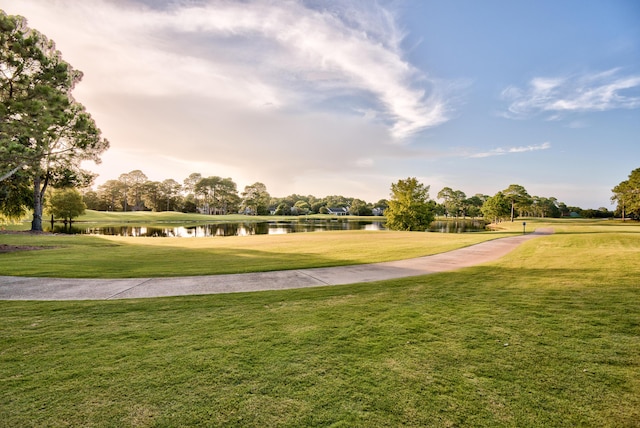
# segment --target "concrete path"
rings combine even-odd
[[[398,261],[360,265],[267,272],[203,276],[160,278],[99,279],[73,279],[0,276],[0,300],[93,300],[156,297],[277,290],[368,282],[400,278],[454,270],[499,259],[527,240],[553,233],[551,228],[542,228],[532,233],[488,241],[445,253]]]

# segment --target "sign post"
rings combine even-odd
[[[523,227],[523,234],[525,234],[526,230],[526,222],[524,222],[522,223]]]

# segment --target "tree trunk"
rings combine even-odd
[[[43,230],[42,225],[42,211],[43,209],[42,202],[43,189],[41,189],[41,178],[37,173],[34,182],[34,190],[33,197],[34,195],[33,217],[31,231],[40,232]],[[45,181],[45,188],[46,186],[46,179]]]
[[[39,232],[43,232],[42,224],[43,202],[44,195],[47,188],[48,183],[49,179],[49,173],[47,173],[44,178],[37,174],[34,179],[34,194],[33,217],[31,231]]]

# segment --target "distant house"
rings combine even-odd
[[[379,207],[377,207],[372,209],[372,214],[375,216],[383,216],[384,212],[384,209]]]
[[[331,215],[342,216],[344,216],[348,214],[348,210],[346,208],[342,207],[330,207],[332,208],[327,208],[327,213]]]

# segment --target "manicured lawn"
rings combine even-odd
[[[509,232],[499,232],[464,234],[417,233],[381,231],[339,231],[290,234],[194,238],[104,237],[81,235],[44,235],[0,234],[0,244],[39,246],[49,248],[36,251],[24,251],[0,254],[0,275],[71,277],[102,277],[106,278],[164,276],[182,276],[279,270],[367,263],[401,259],[431,254],[462,247],[486,240],[507,236]]]
[[[619,427],[638,427],[640,408],[640,226],[605,222],[555,222],[556,234],[527,242],[498,262],[454,272],[375,283],[288,291],[138,300],[82,302],[0,302],[2,333],[0,337],[0,426],[166,427],[181,426],[352,426]]]

